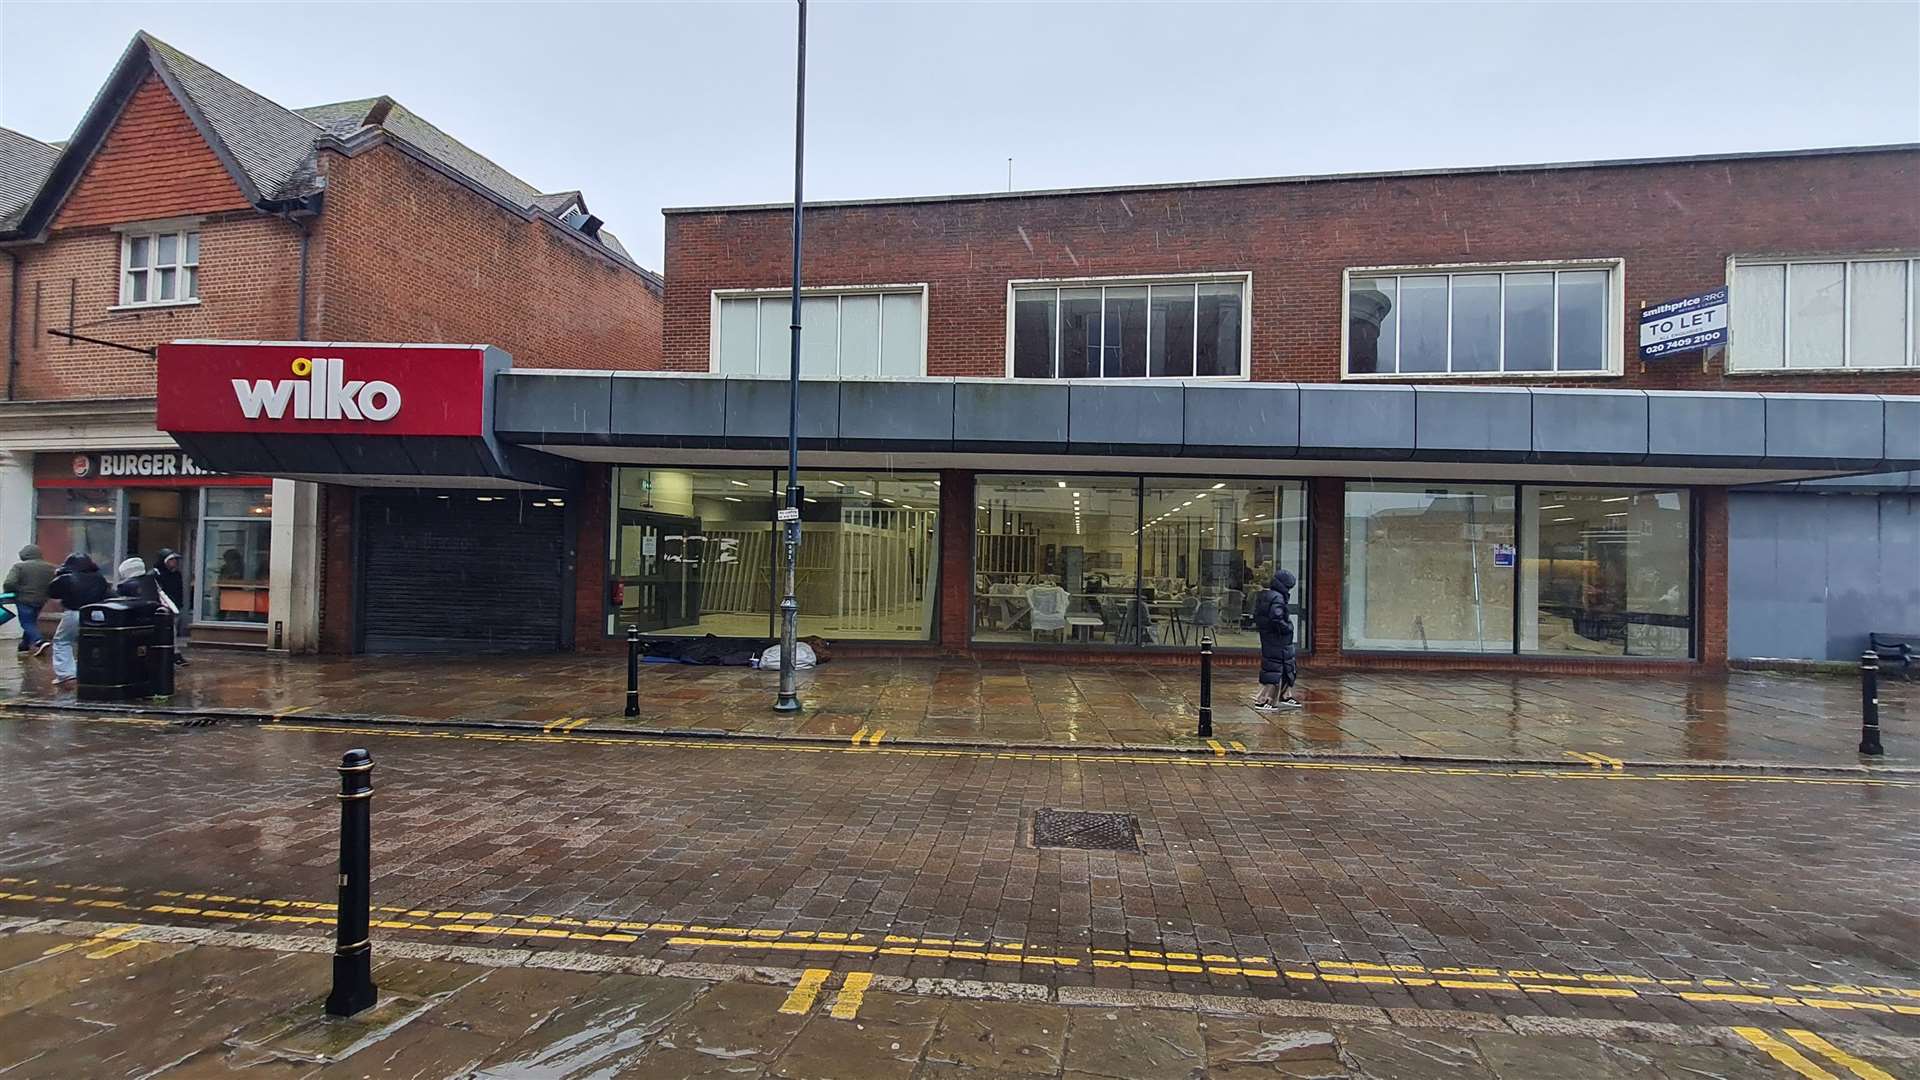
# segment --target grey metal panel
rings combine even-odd
[[[1825,478],[1770,485],[1755,485],[1753,490],[1807,490],[1830,493],[1847,491],[1884,492],[1920,491],[1920,471],[1900,471],[1894,472]]]
[[[1142,384],[1110,385],[1075,383],[1069,384],[1068,431],[1071,452],[1110,452],[1120,448],[1176,453],[1183,444],[1184,426],[1183,388],[1179,384],[1165,385]]]
[[[707,376],[667,377],[615,377],[611,379],[610,406],[610,428],[614,442],[659,441],[688,444],[704,441],[716,445],[723,441],[726,434],[728,380]],[[784,412],[779,423],[785,432]],[[785,400],[783,392],[780,402],[783,410]]]
[[[1300,406],[1300,457],[1400,460],[1411,458],[1416,442],[1416,394],[1412,386],[1378,385],[1301,384],[1299,388]]]
[[[786,379],[731,377],[726,378],[725,435],[729,442],[737,440],[786,440],[789,430],[789,387]],[[834,439],[839,435],[839,382],[825,380],[802,380],[800,388],[799,413],[799,438],[817,443]]]
[[[1032,382],[959,380],[954,383],[954,438],[958,449],[1064,451],[1068,441],[1069,395],[1066,384]]]
[[[1291,383],[1195,383],[1186,384],[1183,398],[1184,418],[1184,451],[1189,454],[1209,453],[1284,457],[1293,455],[1299,447],[1300,403],[1299,386]]]
[[[1545,388],[1534,390],[1533,440],[1535,460],[1549,462],[1578,461],[1592,463],[1632,464],[1642,461],[1648,452],[1648,400],[1642,391]]]
[[[1532,394],[1527,388],[1422,386],[1415,386],[1415,458],[1433,460],[1524,460],[1532,450]]]
[[[1920,494],[1817,494],[1810,492],[1734,492],[1729,499],[1729,650],[1734,657],[1857,660],[1872,631],[1920,634]]]
[[[1650,463],[1709,466],[1762,457],[1765,451],[1767,423],[1764,401],[1754,394],[1650,391],[1646,393],[1648,409],[1648,447]]]
[[[1884,458],[1891,465],[1904,465],[1920,468],[1920,396],[1881,395],[1885,411],[1885,441]]]
[[[840,384],[840,439],[842,443],[882,442],[912,445],[936,444],[943,449],[954,437],[954,385],[946,381],[849,380]]]
[[[1884,457],[1885,408],[1880,398],[1869,396],[1817,394],[1784,394],[1763,393],[1767,425],[1765,456],[1769,462],[1782,465],[1795,464],[1817,467],[1875,467]]]
[[[495,399],[494,434],[524,442],[539,442],[549,433],[561,433],[571,442],[605,442],[611,435],[612,376],[564,375],[522,372],[500,374],[494,378]]]

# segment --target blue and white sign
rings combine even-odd
[[[1675,354],[1695,351],[1726,342],[1728,333],[1728,290],[1723,287],[1707,293],[1666,302],[1646,308],[1640,314],[1640,355],[1642,359],[1653,359]]]

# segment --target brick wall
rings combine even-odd
[[[129,100],[106,139],[54,221],[55,230],[248,208],[248,200],[181,107],[157,76],[150,74]]]
[[[322,154],[328,202],[315,236],[324,252],[316,285],[315,335],[333,340],[478,342],[498,345],[512,354],[516,367],[647,368],[659,366],[661,297],[636,273],[571,241],[544,221],[528,220],[450,180],[391,146],[377,146],[350,157],[333,151]]]
[[[119,349],[56,338],[45,332],[52,328],[144,348],[178,338],[292,339],[297,327],[299,229],[285,220],[250,211],[210,215],[200,224],[200,304],[119,311],[121,235],[103,226],[54,230],[46,243],[13,249],[21,261],[16,347],[20,350],[17,398],[34,400],[145,397],[154,394],[154,361],[149,357]]]
[[[1637,306],[1698,292],[1724,281],[1726,258],[1737,253],[1808,253],[1920,248],[1920,151],[1625,167],[1154,190],[808,210],[805,276],[811,285],[928,282],[928,366],[934,376],[998,376],[1005,372],[1006,283],[1011,279],[1221,271],[1252,272],[1252,377],[1262,380],[1333,381],[1339,379],[1343,270],[1354,266],[1602,258],[1625,259],[1626,341],[1637,342]],[[711,289],[727,287],[782,287],[790,277],[790,213],[776,210],[667,215],[665,367],[676,370],[707,370]],[[1683,361],[1641,372],[1630,351],[1624,378],[1562,380],[1562,385],[1920,393],[1920,373],[1728,377]]]
[[[611,511],[612,467],[604,465],[587,465],[584,470],[585,480],[581,491],[571,496],[570,503],[575,524],[574,625],[574,646],[577,651],[598,652],[624,651],[624,641],[609,639],[606,632],[606,587],[609,556],[609,515]]]

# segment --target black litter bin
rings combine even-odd
[[[155,615],[161,608],[151,600],[113,599],[83,607],[80,611],[77,656],[77,697],[90,701],[123,701],[152,695],[151,653],[155,640]],[[171,636],[163,653],[171,665]]]

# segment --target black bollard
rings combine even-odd
[[[639,685],[638,681],[640,646],[640,634],[637,626],[630,626],[627,631],[627,688],[624,715],[630,717],[639,716]]]
[[[1863,655],[1861,662],[1862,700],[1862,734],[1859,750],[1859,754],[1878,756],[1884,754],[1880,728],[1877,690],[1878,654],[1870,650]]]
[[[1198,738],[1208,738],[1212,736],[1212,661],[1214,640],[1210,629],[1202,633],[1200,644],[1200,692]]]
[[[340,874],[336,915],[336,939],[332,988],[325,1002],[325,1012],[335,1016],[350,1016],[374,1005],[378,994],[371,976],[371,947],[369,936],[370,878],[370,815],[372,758],[365,749],[354,749],[344,753],[339,769],[341,780]]]

